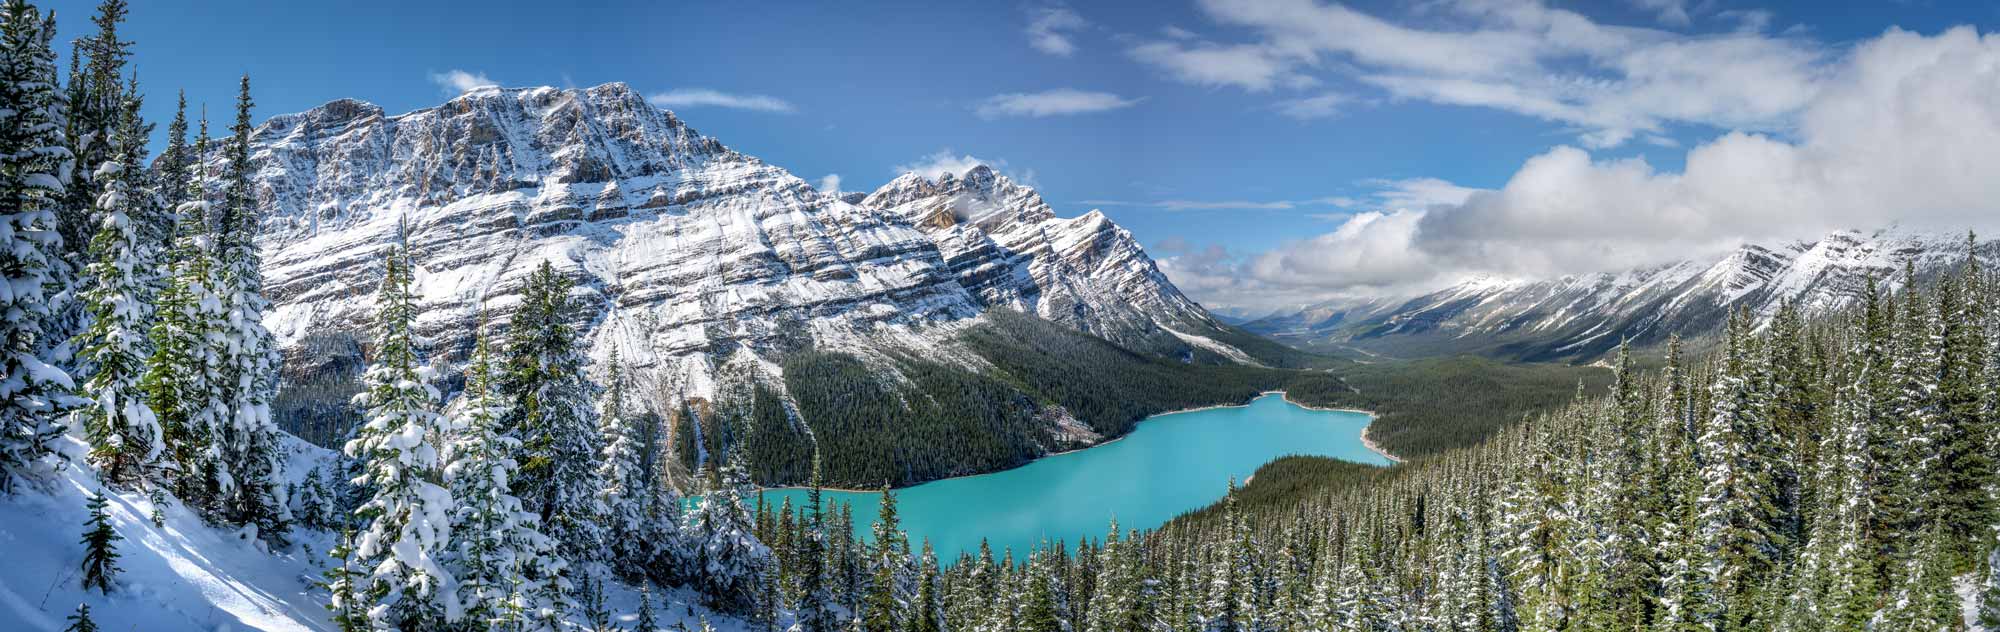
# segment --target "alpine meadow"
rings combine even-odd
[[[1699,0],[1324,0],[691,2],[0,0],[0,631],[70,632],[2000,632],[2000,239],[2000,12],[1970,4]]]

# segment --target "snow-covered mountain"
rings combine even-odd
[[[1966,236],[1890,228],[1872,231],[1838,230],[1816,240],[1743,245],[1717,260],[1689,260],[1613,273],[1596,273],[1533,281],[1481,278],[1407,300],[1335,300],[1247,324],[1245,328],[1304,346],[1346,347],[1394,355],[1473,352],[1536,360],[1587,360],[1601,355],[1626,338],[1639,345],[1659,343],[1675,332],[1694,337],[1715,331],[1734,309],[1748,309],[1761,326],[1789,300],[1810,314],[1834,310],[1856,302],[1868,275],[1877,278],[1885,288],[1900,287],[1905,261],[1923,278],[1963,263],[1967,252]],[[2000,245],[1988,240],[1977,247],[1984,261],[2000,256]]]
[[[720,384],[740,378],[769,382],[784,352],[807,347],[867,353],[887,349],[931,352],[992,308],[1020,309],[1138,348],[1169,355],[1201,348],[1230,357],[1248,357],[1204,335],[1218,325],[1167,281],[1128,233],[1097,212],[1060,219],[1035,192],[983,167],[931,181],[907,174],[864,199],[844,200],[820,191],[781,168],[730,149],[619,83],[584,89],[479,89],[432,108],[394,115],[364,101],[342,100],[268,121],[253,133],[256,191],[265,216],[260,241],[271,309],[266,322],[286,351],[286,385],[280,415],[339,407],[341,386],[356,373],[383,252],[403,231],[414,248],[423,315],[418,324],[433,357],[450,363],[466,357],[480,318],[504,327],[527,275],[544,261],[575,280],[576,322],[600,358],[616,347],[648,380],[653,398],[717,397]]]
[[[1059,218],[1040,195],[981,164],[958,176],[947,173],[934,180],[908,172],[861,200],[861,206],[880,211],[925,233],[936,245],[952,275],[984,305],[1030,312],[1128,346],[1150,346],[1162,326],[1184,334],[1191,328],[1212,328],[1213,320],[1199,305],[1180,294],[1129,233],[1095,209],[1076,218]]]

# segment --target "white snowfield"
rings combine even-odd
[[[66,437],[56,444],[73,461],[39,481],[27,483],[13,496],[0,496],[0,632],[60,632],[79,603],[90,604],[92,619],[106,632],[328,631],[336,629],[328,619],[326,591],[318,586],[335,538],[328,533],[293,530],[291,547],[270,552],[250,533],[213,528],[178,504],[163,508],[163,525],[152,523],[153,505],[142,492],[109,493],[108,515],[119,535],[117,589],[108,595],[81,588],[79,571],[85,548],[79,543],[88,514],[85,503],[100,488],[95,471],[80,461],[87,448],[77,437]],[[696,629],[705,612],[690,594],[678,590],[654,596],[655,614],[664,627],[683,619]],[[284,474],[288,480],[300,479],[317,464],[331,463],[333,453],[281,434],[287,458]],[[606,585],[606,597],[616,620],[629,624],[641,600],[635,588],[611,582]],[[718,616],[711,620],[719,630],[745,630],[743,622]]]

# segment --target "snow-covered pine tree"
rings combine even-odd
[[[634,627],[634,632],[657,632],[658,626],[655,616],[652,602],[650,584],[641,584],[641,600]]]
[[[177,496],[191,506],[213,513],[216,501],[232,481],[217,442],[226,414],[219,383],[222,309],[215,295],[212,223],[204,165],[190,158],[180,172],[162,172],[162,184],[180,189],[173,249],[167,254],[168,278],[157,296],[150,338],[153,347],[143,381],[148,403],[157,416],[171,459],[178,469],[171,486]],[[192,153],[197,156],[207,153],[207,124],[204,118]]]
[[[447,567],[458,583],[458,595],[467,621],[474,625],[497,623],[510,616],[510,603],[521,585],[550,581],[554,544],[539,531],[539,517],[522,509],[520,501],[507,491],[517,465],[510,456],[519,442],[497,432],[505,404],[494,392],[494,372],[488,340],[482,328],[466,373],[466,387],[448,425],[452,430],[445,473],[455,500],[451,515],[451,531],[456,535]]]
[[[48,443],[64,431],[56,421],[64,410],[74,405],[72,378],[56,366],[52,351],[63,332],[54,329],[52,299],[70,284],[56,210],[65,192],[68,152],[60,136],[65,114],[56,86],[55,54],[49,47],[55,26],[24,0],[9,0],[0,7],[0,276],[0,287],[9,288],[0,295],[0,374],[8,377],[0,380],[0,494],[12,491],[15,481],[31,473],[38,463],[54,455]]]
[[[629,414],[625,407],[623,367],[615,348],[607,363],[602,400],[599,409],[600,434],[604,442],[597,475],[604,485],[598,496],[605,510],[601,520],[611,553],[606,562],[619,577],[632,581],[643,578],[654,548],[646,522],[652,489],[643,469],[644,451],[641,416]]]
[[[336,560],[335,564],[321,574],[326,580],[319,585],[329,591],[330,600],[326,607],[332,614],[331,620],[341,632],[359,632],[370,629],[365,605],[362,601],[361,588],[367,581],[367,577],[355,566],[354,554],[357,535],[353,529],[346,529],[329,555]]]
[[[696,506],[687,516],[683,532],[693,549],[693,583],[710,608],[724,612],[743,614],[752,612],[766,572],[771,568],[772,556],[770,549],[756,539],[752,531],[752,521],[741,499],[749,485],[738,459],[732,458],[725,465],[710,461],[711,474],[709,488]]]
[[[91,618],[88,603],[79,603],[75,612],[65,619],[70,623],[62,632],[98,632],[99,628]]]
[[[902,610],[908,599],[906,588],[910,581],[909,552],[902,534],[893,490],[885,483],[882,488],[878,517],[873,527],[873,542],[875,548],[870,557],[871,578],[862,601],[862,615],[865,628],[870,632],[901,632],[906,617]]]
[[[85,524],[87,528],[79,542],[85,547],[85,554],[81,565],[82,585],[84,589],[97,588],[102,593],[108,594],[119,571],[117,561],[120,556],[116,550],[116,542],[122,539],[110,523],[107,512],[108,500],[101,490],[92,496],[88,504],[89,517]]]
[[[222,504],[226,518],[237,524],[255,525],[264,538],[281,543],[288,518],[277,494],[280,459],[276,429],[268,406],[276,384],[275,373],[279,362],[275,343],[261,322],[267,302],[262,293],[260,258],[254,239],[258,231],[259,215],[250,177],[253,167],[249,148],[252,131],[250,82],[247,74],[240,79],[232,136],[224,150],[224,189],[220,215],[217,225],[220,296],[224,308],[222,394],[228,414],[223,453],[237,479]]]
[[[1705,545],[1715,553],[1706,578],[1723,601],[1725,622],[1741,622],[1760,613],[1755,605],[1765,596],[1758,591],[1772,571],[1780,542],[1776,523],[1775,485],[1770,476],[1771,464],[1761,443],[1775,440],[1769,425],[1766,393],[1760,389],[1758,353],[1745,315],[1739,312],[1730,319],[1719,372],[1711,388],[1713,405],[1696,447],[1704,489],[1700,498],[1699,532]]]
[[[806,502],[804,522],[799,551],[799,559],[803,568],[799,570],[799,596],[795,616],[795,628],[800,632],[832,632],[841,628],[840,615],[831,589],[828,569],[832,561],[828,559],[826,544],[826,513],[823,504],[823,474],[821,456],[815,448],[812,474]]]
[[[909,632],[942,632],[944,623],[943,603],[941,598],[940,573],[937,556],[927,537],[922,545],[916,594],[908,609],[909,617],[903,628]]]
[[[507,374],[502,392],[512,405],[502,427],[523,442],[515,457],[521,468],[514,482],[514,494],[541,518],[544,531],[556,540],[565,557],[572,560],[594,560],[603,553],[599,516],[603,512],[596,493],[603,488],[593,463],[600,440],[593,417],[590,387],[584,376],[584,364],[574,330],[568,322],[570,280],[556,272],[546,260],[527,279],[519,310],[512,316]]]
[[[160,425],[141,388],[145,359],[148,287],[142,277],[149,246],[141,241],[139,216],[149,212],[143,187],[145,126],[138,118],[139,94],[128,92],[104,163],[94,166],[93,178],[102,191],[95,202],[98,231],[91,241],[91,260],[81,285],[91,324],[73,345],[80,350],[80,362],[93,368],[83,390],[94,402],[85,411],[85,429],[91,445],[90,459],[105,480],[115,485],[134,485],[154,476],[165,446]]]
[[[358,592],[367,603],[371,626],[426,630],[458,618],[460,611],[454,580],[440,562],[451,542],[452,493],[441,485],[440,456],[436,446],[444,426],[436,410],[440,394],[431,384],[432,370],[420,364],[411,327],[416,316],[406,246],[393,246],[385,258],[386,273],[377,297],[375,353],[362,379],[368,389],[355,398],[366,411],[365,421],[344,448],[348,456],[363,463],[364,473],[358,482],[374,491],[358,512],[365,525],[353,555],[366,574]]]

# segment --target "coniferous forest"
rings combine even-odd
[[[783,359],[784,391],[758,384],[734,410],[646,412],[618,355],[593,364],[574,323],[573,282],[545,261],[528,274],[522,300],[500,325],[482,322],[455,394],[415,329],[423,308],[407,238],[382,250],[356,425],[344,432],[338,467],[287,478],[272,409],[280,360],[265,314],[251,148],[253,97],[246,75],[222,133],[182,99],[154,158],[121,0],[103,1],[63,72],[57,65],[55,17],[22,0],[0,3],[0,393],[0,494],[20,493],[67,466],[97,472],[73,581],[105,595],[122,591],[111,494],[141,494],[273,548],[304,532],[334,534],[316,590],[339,630],[487,631],[654,630],[651,587],[693,594],[704,609],[763,630],[904,632],[1907,631],[2000,629],[2000,277],[1972,257],[1937,278],[1869,279],[1856,305],[1827,314],[1737,312],[1713,346],[1619,349],[1608,370],[1511,366],[1463,358],[1374,367],[1285,351],[1267,367],[1150,356],[1031,316],[1001,311],[959,337],[995,370],[989,375],[915,356],[890,359],[906,382],[888,386],[857,356],[805,349]],[[1382,440],[1412,461],[1385,469],[1299,456],[1278,460],[1217,504],[1149,530],[1105,529],[1023,550],[939,553],[901,530],[892,485],[1015,466],[1069,444],[1043,435],[1035,412],[1059,407],[1093,439],[1119,436],[1155,412],[1246,399],[1273,388],[1312,404],[1380,408]],[[885,500],[872,518],[821,498],[825,486],[880,486]],[[647,600],[634,621],[614,621],[604,602],[608,582],[639,586]],[[804,506],[763,504],[757,484],[810,483]],[[64,463],[56,444],[76,435],[89,446],[83,463]],[[87,605],[70,617],[71,630],[96,630]]]

